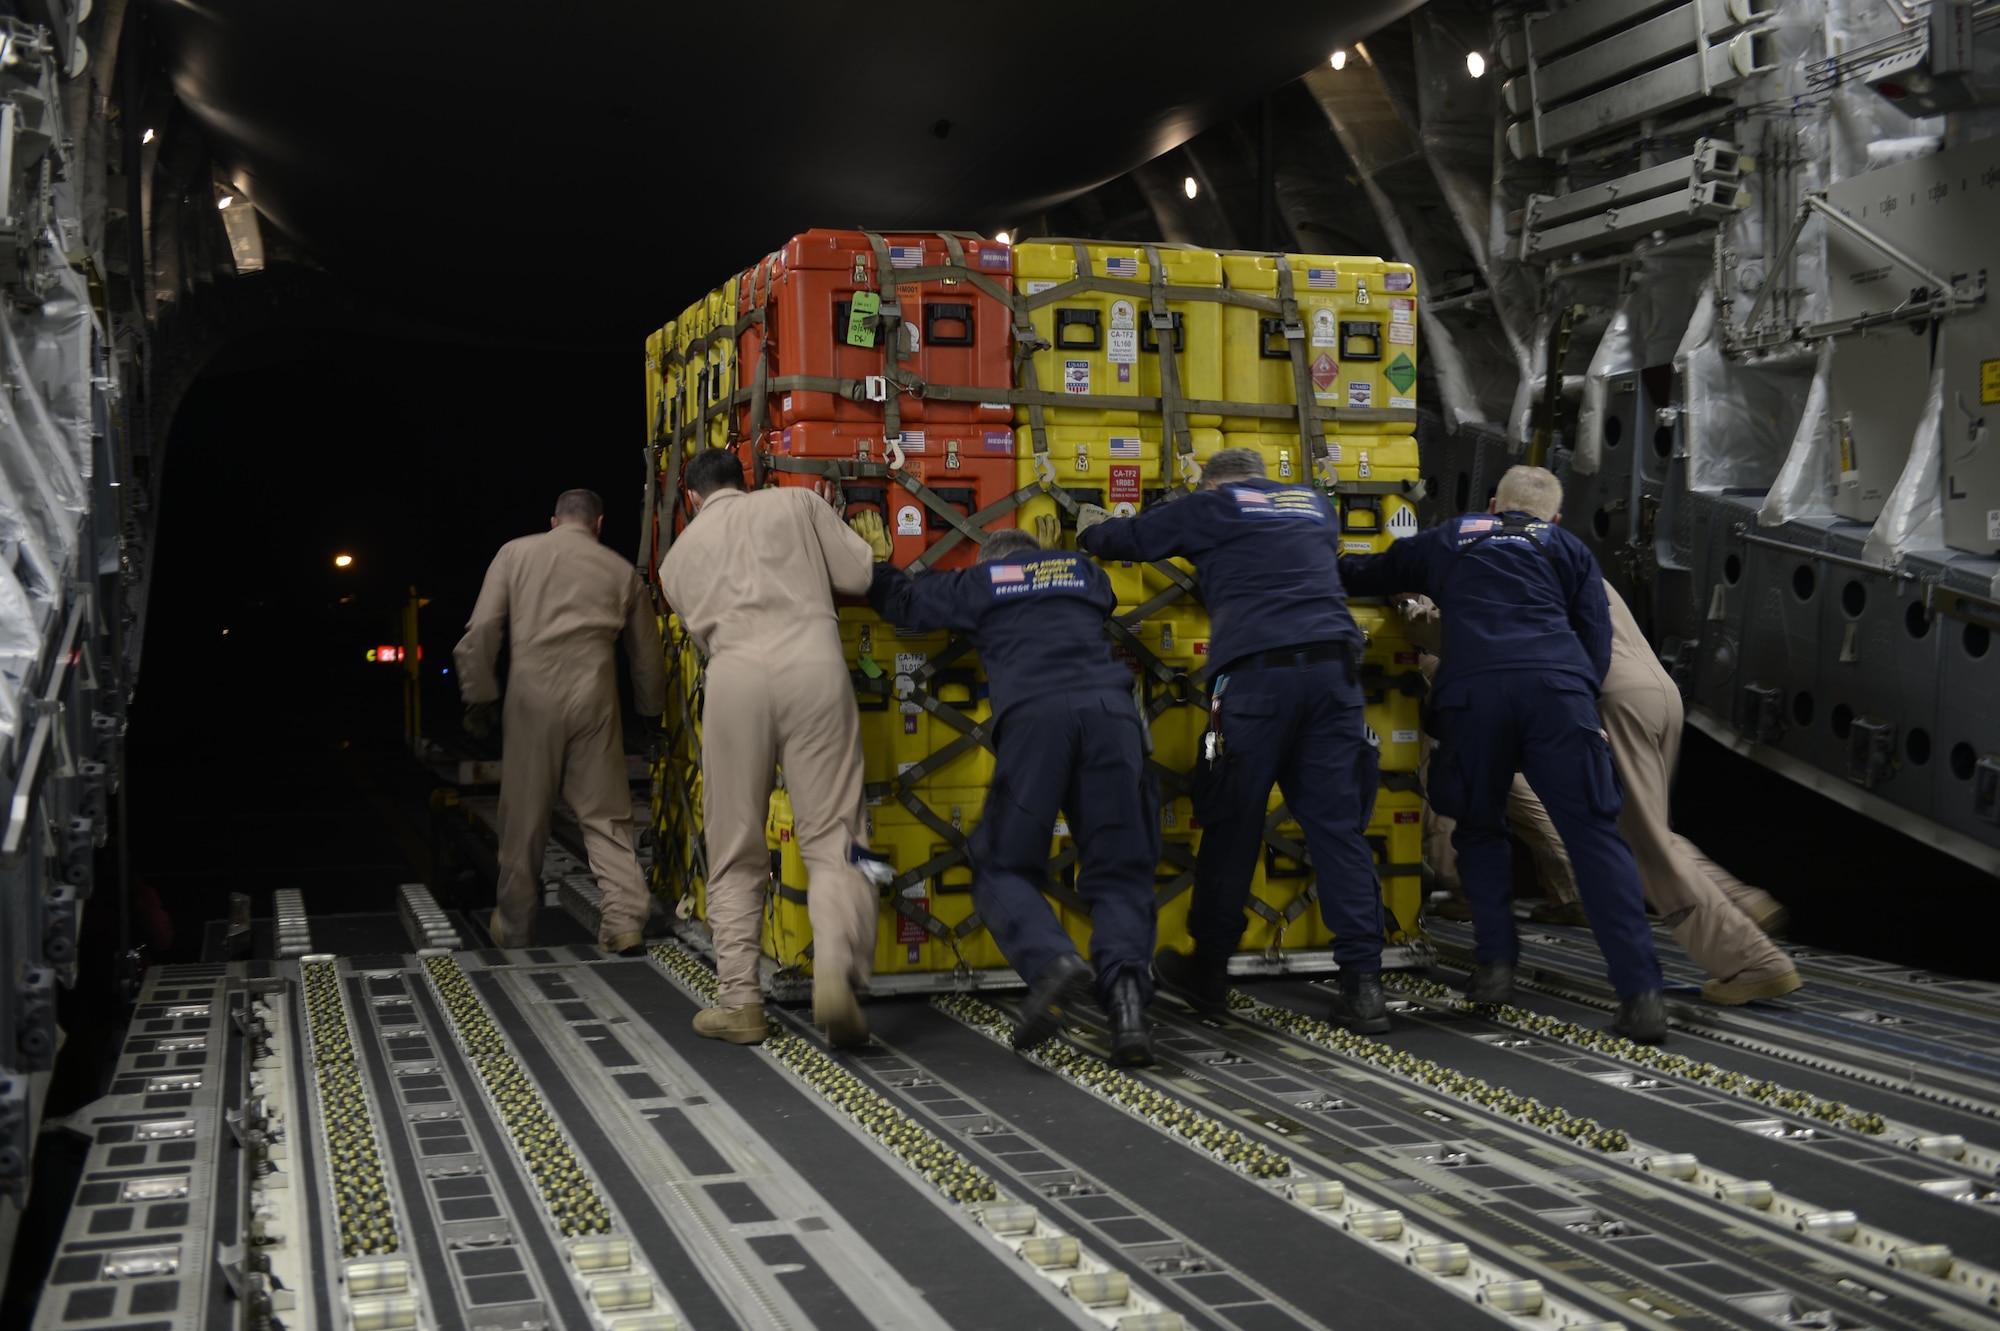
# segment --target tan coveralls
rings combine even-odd
[[[716,952],[723,1007],[762,1002],[757,972],[763,900],[770,864],[765,835],[774,765],[782,766],[809,885],[807,897],[816,975],[845,975],[855,989],[866,986],[872,967],[877,895],[849,858],[852,846],[865,843],[863,758],[855,697],[840,638],[833,594],[861,595],[872,583],[873,556],[867,543],[847,528],[829,503],[805,487],[750,491],[712,491],[660,566],[661,587],[684,627],[707,656],[702,746],[708,923]]]
[[[1633,852],[1648,905],[1663,918],[1696,965],[1716,978],[1727,979],[1748,971],[1773,972],[1791,969],[1790,959],[1759,929],[1752,915],[1772,905],[1767,894],[1734,878],[1669,827],[1670,791],[1685,719],[1678,688],[1659,662],[1624,600],[1606,583],[1613,630],[1611,663],[1600,692],[1599,713],[1626,796],[1617,826]],[[1548,814],[1518,775],[1509,799],[1508,823],[1533,853],[1541,879],[1555,899],[1578,900],[1567,856]],[[1427,836],[1439,835],[1448,848],[1452,820],[1439,816]],[[1424,647],[1422,628],[1413,623],[1411,637]],[[1448,872],[1434,861],[1442,879]]]
[[[599,944],[614,951],[640,943],[649,903],[637,860],[612,644],[621,635],[631,666],[636,710],[657,716],[666,703],[663,654],[654,607],[635,569],[600,543],[592,527],[565,522],[551,531],[509,541],[495,556],[455,656],[462,698],[471,704],[501,697],[495,662],[504,636],[510,648],[510,673],[504,702],[497,903],[489,930],[500,946],[521,946],[530,942],[541,898],[540,876],[552,802],[559,792],[581,826],[589,864],[603,894]]]

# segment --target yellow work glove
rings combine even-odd
[[[1040,545],[1046,549],[1060,549],[1061,537],[1061,523],[1059,517],[1052,512],[1035,516],[1033,528],[1033,533]]]
[[[880,512],[873,509],[864,509],[861,513],[848,521],[849,527],[868,544],[875,560],[879,562],[887,562],[893,555],[893,545]]]
[[[1076,521],[1076,530],[1079,537],[1089,529],[1113,516],[1109,511],[1098,505],[1085,503],[1081,505]]]

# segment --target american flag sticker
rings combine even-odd
[[[1109,441],[1109,456],[1114,459],[1137,459],[1141,457],[1141,441],[1139,437],[1130,437],[1112,436]]]
[[[1114,257],[1105,258],[1106,275],[1115,278],[1137,278],[1138,264],[1134,257]]]
[[[925,433],[921,431],[904,430],[902,437],[902,447],[905,452],[925,452],[927,447]]]
[[[1335,289],[1338,285],[1338,274],[1336,269],[1308,268],[1306,276],[1306,287],[1313,289]]]
[[[917,268],[922,266],[923,251],[921,246],[888,246],[888,254],[892,268],[901,269]]]
[[[988,565],[991,582],[996,585],[1009,584],[1019,584],[1025,582],[1026,574],[1023,566],[1017,564],[995,563]]]

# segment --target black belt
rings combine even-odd
[[[1215,673],[1224,674],[1244,669],[1297,667],[1337,660],[1347,664],[1352,678],[1356,654],[1355,645],[1337,641],[1301,644],[1236,658]]]

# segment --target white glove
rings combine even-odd
[[[1081,505],[1076,519],[1075,528],[1079,537],[1089,529],[1109,519],[1113,516],[1108,510],[1098,505],[1085,503]]]

